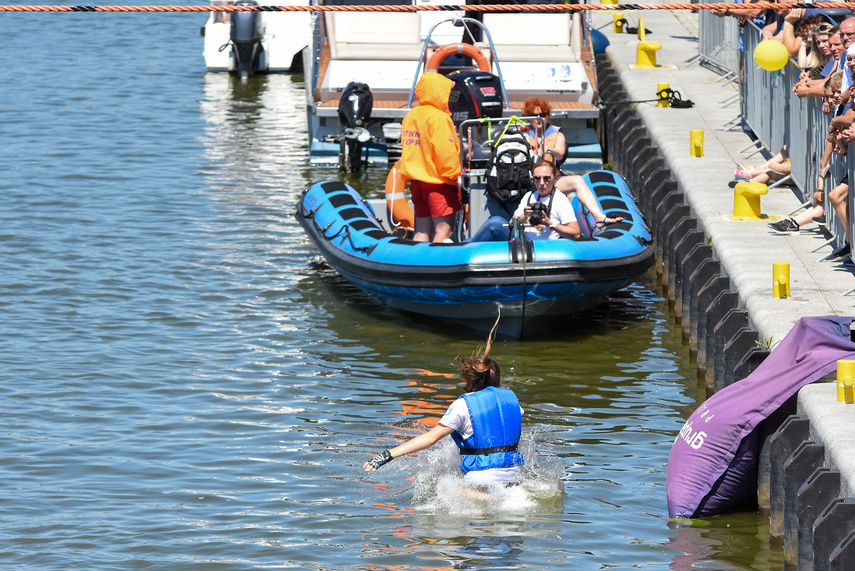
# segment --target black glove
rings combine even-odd
[[[393,460],[393,458],[388,450],[384,450],[383,452],[378,455],[371,458],[368,462],[375,470],[381,466]]]

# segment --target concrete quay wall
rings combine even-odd
[[[736,87],[712,71],[689,61],[697,52],[697,16],[692,13],[655,11],[627,14],[633,26],[643,16],[648,39],[661,42],[656,69],[636,68],[637,36],[610,33],[611,14],[594,14],[594,26],[606,32],[611,44],[597,62],[601,97],[606,104],[603,133],[609,167],[622,174],[636,193],[657,240],[657,273],[709,394],[749,375],[803,315],[852,315],[855,298],[844,295],[855,283],[853,272],[839,264],[820,261],[827,236],[817,228],[786,236],[771,234],[766,223],[786,215],[801,203],[787,187],[772,189],[762,197],[763,220],[732,220],[735,193],[728,185],[737,162],[758,163],[764,159],[752,156],[752,140],[741,127]],[[829,380],[804,387],[784,412],[785,422],[765,443],[761,460],[758,498],[761,512],[770,516],[772,542],[783,546],[788,569],[855,569],[855,451],[848,445],[855,422],[855,405],[837,404],[835,384]],[[696,105],[688,109],[663,108],[645,100],[655,99],[658,83],[665,83]],[[772,296],[772,263],[787,262],[790,266],[790,296],[784,299]],[[690,130],[704,131],[703,157],[690,155]]]

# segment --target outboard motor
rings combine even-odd
[[[488,117],[495,118],[501,118],[503,109],[503,93],[500,80],[496,75],[481,71],[457,71],[446,76],[454,82],[449,98],[448,107],[452,114],[452,120],[456,126],[466,120]]]
[[[363,162],[362,156],[363,144],[373,140],[367,128],[368,123],[373,107],[373,95],[368,85],[360,82],[350,82],[343,92],[339,102],[338,112],[340,121],[345,127],[344,131],[339,137],[340,148],[339,161],[340,169],[346,172],[362,170]]]
[[[259,70],[259,63],[263,49],[261,43],[263,28],[260,13],[256,11],[246,12],[236,11],[231,14],[231,24],[230,37],[233,48],[233,53],[237,70],[242,80],[246,79],[251,75]],[[233,6],[259,6],[255,0],[237,0]]]

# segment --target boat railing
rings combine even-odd
[[[487,39],[496,73],[499,78],[505,109],[510,107],[508,96],[505,88],[500,65],[490,32],[484,24],[476,19],[464,17],[453,17],[444,19],[437,22],[431,27],[424,41],[407,103],[407,108],[411,108],[415,97],[415,88],[419,78],[427,65],[427,51],[431,45],[431,38],[438,27],[444,24],[451,23],[454,25],[460,25],[470,37],[470,41],[473,46],[477,43],[472,35],[470,25],[474,26],[481,30]]]
[[[489,117],[465,120],[458,127],[458,135],[461,142],[461,163],[463,171],[477,173],[485,170],[491,148],[506,126],[511,122],[524,123],[523,130],[530,130],[535,133],[542,133],[546,122],[539,116],[512,116],[510,117]],[[543,137],[535,135],[536,147],[532,148],[532,156],[543,156]]]
[[[486,193],[486,187],[491,149],[510,122],[523,122],[525,128],[537,130],[543,128],[543,119],[537,116],[522,117],[482,118],[462,121],[458,127],[458,134],[461,145],[461,166],[460,189],[465,201],[468,205],[468,235],[473,235],[489,217],[495,214],[504,215],[509,213],[503,211],[499,205],[488,200]],[[542,148],[533,150],[533,155],[542,155]],[[459,232],[463,234],[462,224],[458,224]]]

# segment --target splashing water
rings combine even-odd
[[[507,487],[501,484],[474,489],[466,484],[459,469],[459,454],[456,447],[450,439],[442,441],[432,449],[422,453],[414,460],[411,469],[414,473],[413,505],[416,512],[472,517],[494,514],[548,512],[559,509],[563,495],[563,485],[561,480],[563,465],[559,458],[537,454],[534,436],[524,435],[520,442],[520,449],[526,461],[523,471],[523,479],[520,485]]]

